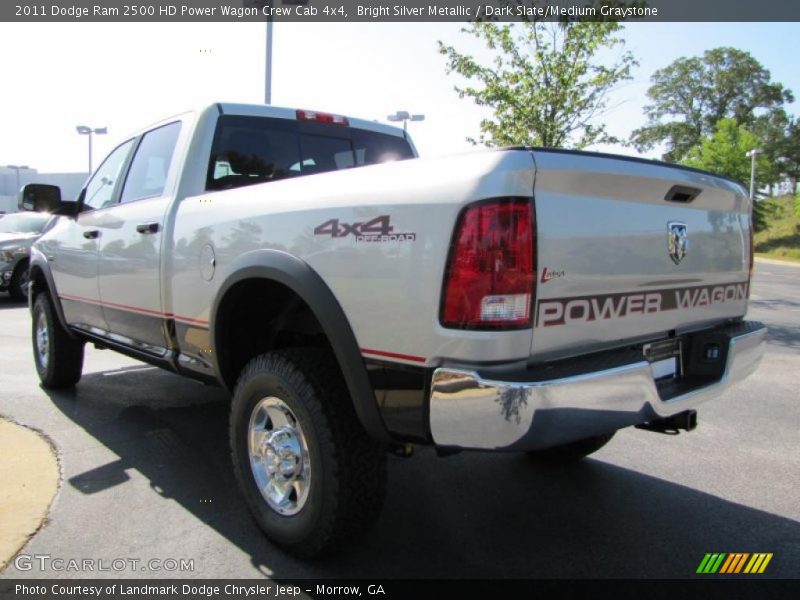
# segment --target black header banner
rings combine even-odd
[[[14,22],[256,22],[271,19],[277,22],[465,22],[478,20],[513,21],[542,20],[622,20],[628,22],[749,22],[800,21],[800,2],[793,0],[642,0],[628,2],[624,0],[38,0],[3,0],[0,4],[0,21]]]

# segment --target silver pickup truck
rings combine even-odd
[[[31,250],[30,291],[35,365],[44,387],[74,386],[81,377],[84,343],[90,342],[198,380],[216,383],[232,391],[230,431],[233,466],[243,493],[259,526],[278,544],[300,557],[324,554],[366,529],[378,516],[384,495],[387,451],[406,453],[416,444],[436,446],[442,454],[463,449],[527,452],[537,460],[574,460],[601,448],[620,427],[635,426],[661,431],[695,428],[697,406],[755,370],[764,350],[765,327],[745,320],[752,264],[751,205],[742,185],[711,174],[661,163],[609,155],[531,148],[512,148],[430,160],[420,159],[402,129],[326,113],[262,106],[217,104],[165,120],[124,140],[101,164],[74,203],[62,201],[57,187],[29,184],[21,193],[20,206],[63,216]]]

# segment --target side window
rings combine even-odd
[[[133,140],[129,140],[116,148],[105,160],[95,173],[85,189],[82,200],[83,207],[93,209],[103,208],[114,203],[114,191],[128,157],[133,146]]]
[[[287,120],[231,116],[222,116],[219,120],[212,148],[206,186],[207,190],[220,190],[277,180],[298,175],[300,170],[295,166],[300,162],[297,134],[293,123]]]
[[[162,195],[181,126],[180,122],[175,122],[158,128],[145,134],[136,151],[125,181],[121,197],[121,203]]]

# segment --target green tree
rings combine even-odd
[[[760,142],[757,136],[743,125],[738,124],[735,119],[725,118],[718,122],[714,134],[690,150],[681,164],[702,169],[738,180],[749,186],[752,159],[745,156],[749,150],[759,147]],[[756,190],[769,174],[769,159],[761,154],[756,157]],[[754,205],[754,221],[757,229],[761,229],[764,224],[763,206],[757,201]]]
[[[748,183],[750,179],[751,161],[746,155],[749,150],[759,147],[760,142],[757,136],[743,125],[738,124],[735,119],[727,118],[719,121],[712,136],[703,140],[699,145],[690,150],[682,164],[706,170]],[[756,156],[757,187],[764,179],[764,173],[768,172],[768,160],[763,154]]]
[[[787,153],[791,152],[787,138],[792,121],[783,109],[777,109],[756,118],[751,125],[751,129],[758,139],[762,150],[765,164],[764,170],[759,174],[762,184],[769,187],[769,196],[773,195],[774,186],[786,180],[788,176],[786,169],[787,163],[786,159]]]
[[[624,45],[624,41],[616,35],[622,26],[616,22],[595,22],[571,21],[547,23],[533,20],[521,23],[505,24],[477,22],[462,30],[485,43],[493,57],[488,65],[439,41],[439,52],[447,58],[447,74],[456,73],[469,81],[468,85],[454,87],[460,98],[471,98],[477,105],[491,107],[494,116],[481,120],[479,139],[467,138],[470,142],[491,147],[513,145],[581,148],[594,143],[618,141],[607,133],[605,124],[597,120],[607,107],[608,93],[618,84],[631,78],[630,71],[637,63],[630,52],[625,52],[611,65],[602,64],[596,56],[600,51],[614,49]]]
[[[787,178],[790,184],[790,191],[793,195],[797,193],[798,180],[800,180],[800,117],[796,117],[789,122],[786,133],[781,145],[780,158],[780,163],[782,175]]]
[[[651,103],[644,108],[649,122],[632,133],[631,142],[639,151],[646,151],[661,143],[666,144],[665,160],[678,162],[705,137],[713,135],[715,126],[721,119],[732,118],[741,124],[752,125],[759,114],[781,109],[785,102],[793,102],[793,94],[779,83],[772,81],[770,73],[749,53],[738,49],[722,47],[706,51],[702,57],[681,58],[654,73],[651,79],[652,84],[647,93]]]

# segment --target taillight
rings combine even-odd
[[[296,116],[298,120],[312,121],[347,126],[349,123],[347,117],[327,113],[305,110],[296,110]]]
[[[514,198],[488,201],[467,207],[458,220],[451,245],[444,283],[444,290],[440,319],[442,326],[467,329],[516,329],[530,326],[535,277],[534,250],[534,220],[532,200]]]

